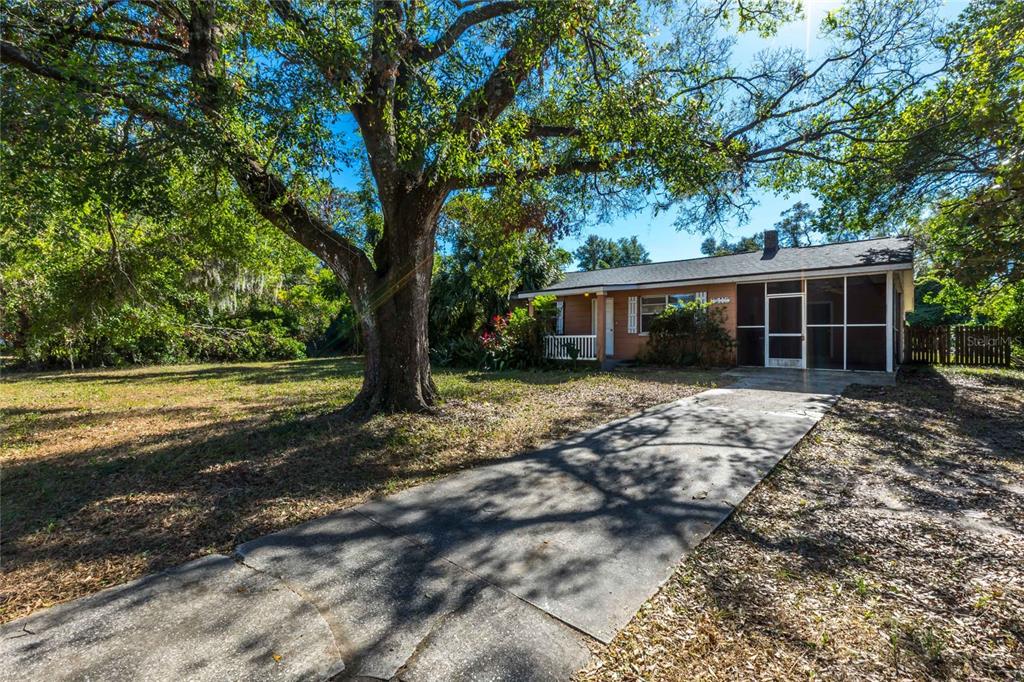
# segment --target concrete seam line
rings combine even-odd
[[[421,638],[417,642],[411,653],[397,670],[391,680],[401,682],[403,676],[411,664],[413,664],[426,648],[430,641],[441,628],[458,613],[470,607],[473,603],[471,602],[446,611],[431,626],[427,633]],[[473,596],[473,600],[479,598],[479,593]]]
[[[346,653],[351,654],[343,644],[343,637],[334,624],[327,609],[319,604],[315,598],[300,587],[293,584],[282,576],[271,573],[246,563],[245,556],[237,548],[231,553],[231,558],[238,564],[247,569],[274,579],[295,595],[303,602],[312,607],[329,632],[334,646],[336,660],[325,672],[324,679],[330,679],[342,672],[345,668]]]
[[[436,560],[440,560],[473,577],[486,585],[494,588],[535,610],[539,612],[545,617],[554,621],[584,636],[590,641],[597,641],[595,638],[572,624],[565,621],[528,601],[482,575],[457,563],[443,554],[437,552],[430,546],[400,532],[362,512],[357,508],[351,508],[352,511],[384,529],[393,535],[408,542],[424,549]]]

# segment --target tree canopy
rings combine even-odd
[[[345,301],[334,279],[313,256],[263,221],[224,173],[204,173],[177,155],[156,166],[131,158],[137,152],[111,139],[94,154],[72,154],[30,136],[6,142],[2,175],[5,199],[0,208],[0,330],[7,349],[25,363],[116,364],[123,362],[161,362],[197,359],[258,359],[298,357],[319,343],[325,327]]]
[[[834,147],[841,164],[819,164],[817,189],[823,200],[821,221],[859,231],[912,227],[931,262],[940,274],[956,278],[961,285],[997,288],[1024,280],[1021,256],[1024,251],[1024,93],[1024,4],[1019,0],[982,0],[969,4],[954,25],[937,42],[947,69],[935,83],[911,96],[876,123],[872,135],[862,138],[852,137]]]
[[[604,238],[591,234],[585,240],[576,250],[573,255],[576,259],[581,270],[593,270],[643,264],[651,262],[648,251],[639,241],[636,236],[624,237],[617,240]]]

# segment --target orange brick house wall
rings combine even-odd
[[[592,322],[591,301],[597,298],[592,294],[588,297],[581,295],[556,298],[563,303],[563,335],[585,335],[592,334]]]
[[[727,298],[730,302],[716,305],[725,309],[724,323],[728,332],[735,338],[736,326],[736,283],[722,283],[696,286],[680,286],[652,289],[625,290],[610,292],[607,296],[613,299],[614,319],[614,352],[607,357],[612,359],[625,360],[635,359],[647,341],[648,336],[638,333],[632,334],[628,332],[629,297],[636,296],[638,300],[637,307],[639,312],[640,298],[644,296],[706,292],[708,301]],[[593,334],[592,323],[591,301],[597,299],[596,293],[585,296],[581,294],[556,298],[563,303],[563,334],[570,335]]]

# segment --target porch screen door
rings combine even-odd
[[[803,348],[804,344],[803,328],[804,294],[793,294],[773,295],[769,294],[767,298],[767,319],[768,323],[767,344],[767,367],[804,368]]]

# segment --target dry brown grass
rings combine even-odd
[[[781,680],[1024,679],[1024,373],[917,370],[893,387],[853,388],[728,521],[693,554],[609,647],[603,647],[578,680]]]
[[[686,372],[584,373],[492,373],[437,371],[436,380],[446,404],[434,415],[383,415],[359,424],[345,420],[338,411],[354,396],[361,378],[358,360],[352,358],[246,365],[184,366],[67,373],[10,375],[0,381],[0,459],[3,469],[0,622],[216,551],[230,551],[236,543],[341,509],[375,495],[384,494],[490,460],[505,457],[601,422],[702,390],[718,379],[714,373]]]

